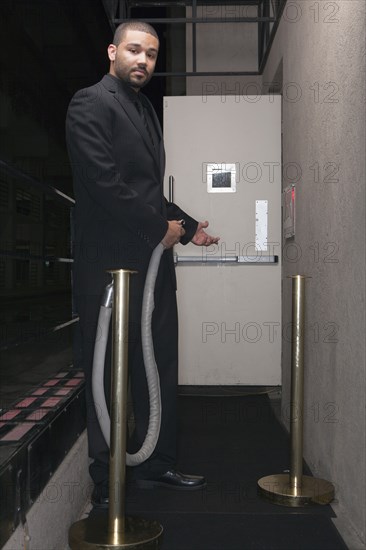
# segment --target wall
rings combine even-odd
[[[240,72],[248,71],[257,72],[258,68],[258,48],[257,27],[255,23],[226,22],[222,23],[204,23],[196,25],[196,53],[197,71]],[[187,78],[187,95],[256,95],[261,80],[260,76],[253,76],[230,76],[226,77],[214,76],[196,76]],[[251,6],[214,5],[216,6],[197,6],[197,17],[205,19],[220,18],[227,19],[257,16],[257,7]],[[192,25],[186,25],[186,71],[192,71]],[[192,16],[192,8],[187,8],[187,18]]]
[[[90,498],[93,485],[88,472],[89,461],[88,456],[86,431],[84,431],[48,483],[27,514],[25,528],[20,524],[4,546],[3,550],[33,549],[41,550],[69,548],[68,544],[68,533],[71,526],[74,522],[78,521],[84,510],[89,509]]]
[[[281,61],[283,66],[283,185],[296,181],[296,237],[285,243],[283,282],[283,322],[288,324],[291,310],[291,282],[286,276],[297,273],[308,275],[306,302],[307,314],[307,334],[305,354],[305,423],[304,456],[314,474],[332,481],[336,485],[337,513],[342,515],[365,544],[365,248],[365,110],[364,103],[365,65],[365,3],[361,0],[339,0],[335,2],[288,2],[263,75],[263,83],[272,81]],[[287,426],[290,385],[290,342],[283,338],[283,417]]]

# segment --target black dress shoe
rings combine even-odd
[[[161,486],[172,489],[181,490],[197,490],[203,488],[206,484],[205,478],[201,476],[187,475],[175,470],[169,470],[161,476],[155,479],[140,479],[136,480],[136,484],[139,488],[148,489]]]
[[[105,486],[101,487],[96,486],[93,491],[92,494],[91,498],[91,502],[94,508],[107,509],[109,506],[109,500],[108,491],[109,490],[104,487]]]

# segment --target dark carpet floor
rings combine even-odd
[[[216,397],[183,396],[179,398],[180,415],[179,434],[179,469],[186,473],[205,475],[208,484],[204,489],[193,492],[176,491],[163,488],[148,490],[137,489],[132,483],[128,488],[126,498],[126,514],[158,520],[165,530],[160,550],[348,550],[331,521],[334,514],[330,506],[309,506],[302,508],[293,508],[275,505],[257,495],[257,480],[264,476],[281,473],[289,468],[289,440],[286,432],[273,414],[268,397],[264,395],[252,396]],[[92,510],[91,515],[102,513]]]

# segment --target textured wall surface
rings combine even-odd
[[[68,547],[68,532],[72,524],[80,519],[81,514],[90,500],[93,484],[89,476],[88,469],[89,461],[88,456],[86,431],[84,431],[48,483],[27,514],[27,531],[20,524],[2,550],[17,550],[21,549],[44,550],[60,550]]]
[[[288,2],[273,45],[262,82],[271,82],[282,60],[283,78],[283,186],[296,182],[296,236],[285,243],[283,262],[283,323],[289,323],[291,312],[291,281],[285,277],[297,273],[311,276],[307,283],[306,299],[307,333],[305,356],[304,456],[315,475],[326,478],[335,484],[339,511],[365,544],[366,503],[365,492],[365,96],[365,3],[361,0],[339,0],[335,2],[314,2],[294,1]],[[289,425],[288,410],[290,387],[290,361],[291,345],[286,334],[283,340],[283,419]]]
[[[197,71],[233,71],[237,72],[244,71],[251,71],[256,72],[258,68],[258,51],[257,24],[234,22],[200,24],[196,26],[196,53]],[[223,95],[255,95],[261,92],[261,76],[237,76],[221,77],[217,76],[205,77],[187,77],[187,90],[186,95]],[[196,16],[204,19],[219,18],[224,20],[255,16],[257,12],[256,6],[241,6],[224,5],[220,6],[198,6]],[[186,71],[192,71],[192,30],[191,25],[186,25]],[[188,7],[186,11],[188,17],[192,17],[192,10]]]

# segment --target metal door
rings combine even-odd
[[[206,97],[164,97],[164,133],[167,158],[165,194],[174,193],[174,201],[197,220],[210,220],[209,233],[221,236],[220,243],[207,249],[190,245],[174,247],[178,282],[179,332],[179,382],[183,385],[277,385],[281,383],[281,260],[280,256],[281,214],[281,105],[279,96],[210,96]]]

